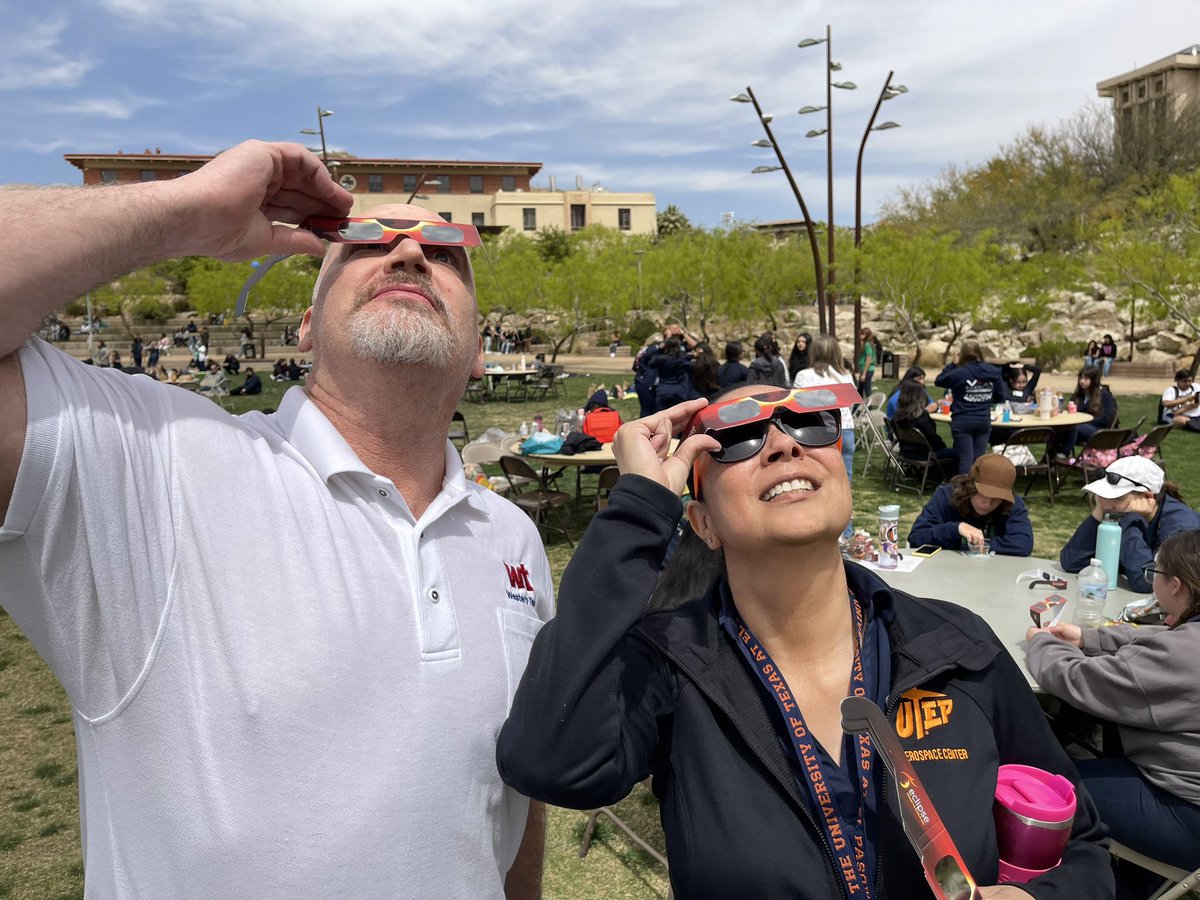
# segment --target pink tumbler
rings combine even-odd
[[[1064,776],[1052,774],[1038,768],[1021,765],[1004,765],[1000,767],[993,811],[1000,859],[1000,883],[1023,883],[1058,865],[1070,835],[1076,806],[1076,798],[1073,784]]]

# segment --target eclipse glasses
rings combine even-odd
[[[477,247],[482,242],[476,226],[432,220],[400,219],[365,217],[327,218],[319,217],[308,217],[298,227],[310,231],[319,237],[334,243],[363,244],[389,244],[400,238],[408,238],[425,245],[456,247]],[[244,284],[237,298],[235,316],[239,317],[244,314],[249,292],[275,264],[287,258],[290,254],[269,256],[256,268]]]

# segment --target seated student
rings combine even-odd
[[[1174,483],[1165,481],[1163,470],[1147,459],[1137,455],[1118,459],[1108,466],[1103,477],[1085,486],[1084,490],[1096,495],[1095,506],[1060,552],[1060,564],[1066,572],[1076,573],[1087,567],[1096,553],[1097,530],[1105,512],[1118,513],[1121,528],[1120,571],[1127,578],[1131,591],[1144,592],[1152,591],[1152,580],[1144,575],[1144,568],[1153,562],[1154,554],[1166,539],[1179,532],[1200,528],[1200,516],[1187,506]]]
[[[1101,383],[1101,373],[1099,368],[1094,366],[1084,366],[1079,373],[1075,390],[1069,399],[1075,403],[1078,411],[1093,416],[1092,422],[1079,425],[1074,430],[1073,444],[1085,444],[1097,430],[1110,427],[1116,416],[1117,410],[1116,402],[1107,386]]]
[[[1165,389],[1162,395],[1160,420],[1164,424],[1171,424],[1177,428],[1182,428],[1195,432],[1200,432],[1200,394],[1193,384],[1190,372],[1182,368],[1174,375],[1174,384]]]
[[[222,368],[228,373],[232,375],[238,373],[240,369],[240,361],[236,355],[231,352],[226,354],[223,361]]]
[[[908,537],[909,546],[934,544],[947,549],[981,548],[987,540],[995,554],[1021,557],[1029,556],[1033,548],[1033,531],[1023,499],[1012,494],[1017,472],[1010,460],[1000,454],[987,454],[977,458],[967,474],[954,477],[948,484],[940,486],[918,516]]]
[[[896,783],[884,776],[878,748],[841,729],[840,701],[852,692],[889,708],[893,726],[899,697],[940,696],[946,714],[930,741],[900,736],[903,750],[954,747],[955,761],[920,763],[927,791],[969,870],[982,886],[997,882],[999,861],[991,812],[999,764],[1023,762],[1078,781],[1016,665],[986,623],[963,606],[911,596],[840,556],[838,539],[851,512],[850,484],[837,446],[842,408],[860,400],[853,388],[839,384],[810,394],[817,406],[800,403],[806,394],[760,385],[742,386],[707,408],[701,399],[622,426],[613,448],[622,474],[606,508],[594,516],[562,578],[557,615],[538,633],[496,747],[501,778],[524,795],[571,808],[590,809],[616,802],[650,774],[658,797],[674,896],[681,898],[783,897],[800,900],[848,897],[930,898],[922,868],[901,831]],[[983,887],[979,898],[1112,898],[1113,882],[1095,810],[1082,791],[1061,866],[1025,886]],[[697,577],[663,599],[668,609],[646,607],[681,514],[680,495],[690,481],[693,490],[686,517],[700,539],[688,546],[711,556],[711,567],[692,559]],[[668,456],[669,436],[696,431]]]
[[[245,380],[242,385],[235,388],[230,391],[230,395],[256,395],[261,393],[263,388],[261,380],[252,367],[247,366],[245,373]]]
[[[286,379],[290,381],[296,381],[300,380],[304,373],[302,368],[293,358],[289,358],[286,368]]]
[[[895,421],[900,393],[900,385],[894,390],[885,403],[885,415],[887,419]],[[915,365],[909,367],[905,372],[901,382],[914,380],[924,388],[926,377],[925,369]],[[929,396],[928,392],[924,391],[924,404],[929,413],[937,411],[937,403]]]
[[[287,363],[282,359],[277,359],[272,368],[272,380],[279,382],[287,380]]]
[[[943,479],[954,475],[958,469],[958,452],[952,448],[947,448],[931,417],[926,393],[922,384],[915,380],[904,380],[898,389],[899,401],[894,419],[896,429],[912,429],[921,433],[933,448]],[[906,440],[904,436],[900,436],[899,445],[901,456],[907,459],[924,460],[927,454],[926,446],[915,441]]]
[[[1028,404],[1036,402],[1036,390],[1042,371],[1038,365],[1013,362],[1001,368],[1003,398],[1011,404]]]
[[[1061,623],[1049,629],[1029,629],[1026,666],[1041,687],[1085,713],[1117,722],[1124,757],[1075,760],[1077,769],[1113,838],[1139,852],[1187,870],[1200,867],[1200,579],[1200,530],[1180,531],[1163,542],[1147,572],[1151,577],[1155,597],[1167,616],[1165,626],[1141,627],[1126,625],[1086,628]]]

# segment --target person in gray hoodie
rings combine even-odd
[[[1125,625],[1085,628],[1067,624],[1029,630],[1026,666],[1042,688],[1086,713],[1116,722],[1125,756],[1076,761],[1078,772],[1116,841],[1148,856],[1188,870],[1200,868],[1200,693],[1200,535],[1200,529],[1178,533],[1162,543],[1152,564],[1145,566],[1159,604],[1167,614],[1164,626],[1140,627]]]

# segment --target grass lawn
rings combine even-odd
[[[0,611],[0,898],[63,900],[83,897],[74,741],[69,704],[60,687],[6,614]],[[648,857],[631,846],[616,829],[601,820],[591,854],[581,860],[577,854],[586,814],[557,808],[550,813],[544,895],[575,900],[666,897],[668,887],[664,872]],[[1053,558],[1088,510],[1077,484],[1068,484],[1051,508],[1043,486],[1035,485],[1028,502],[1035,535],[1035,555]],[[472,437],[495,425],[513,431],[539,411],[551,422],[556,408],[582,407],[589,387],[603,379],[579,376],[566,379],[566,398],[520,404],[462,404]],[[873,531],[879,504],[899,502],[901,509],[901,535],[906,534],[925,500],[911,493],[891,493],[878,462],[873,461],[870,472],[862,475],[862,454],[858,455],[854,485],[855,521]],[[1200,435],[1173,433],[1164,448],[1170,479],[1184,487],[1186,499],[1194,506],[1200,499]],[[641,785],[617,807],[619,815],[662,853],[664,849],[654,797]],[[229,398],[235,412],[277,406],[286,386],[267,381],[258,397]],[[1133,424],[1143,414],[1152,421],[1157,397],[1120,397],[1122,421]],[[549,534],[547,550],[557,580],[572,551],[560,535]],[[585,529],[590,510],[572,508],[569,529],[576,541]],[[613,403],[627,421],[637,415],[636,399]],[[890,392],[893,385],[885,383],[877,388]],[[603,376],[611,386],[615,376]]]

